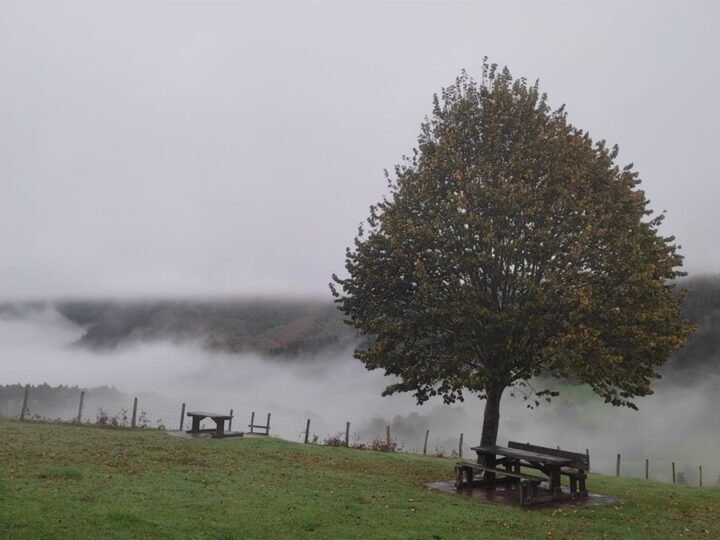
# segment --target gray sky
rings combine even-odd
[[[463,67],[478,77],[483,55],[531,80],[539,78],[553,105],[566,104],[572,123],[621,147],[620,162],[635,162],[654,210],[668,209],[665,232],[677,235],[690,272],[720,272],[720,250],[715,248],[720,190],[717,178],[720,72],[720,2],[336,2],[37,2],[0,0],[0,299],[70,296],[273,294],[326,295],[330,273],[342,271],[345,250],[371,205],[387,191],[382,169],[390,168],[415,146],[421,120],[430,111],[432,94],[451,83]]]

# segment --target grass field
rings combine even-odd
[[[0,420],[0,538],[338,538],[411,538],[426,539],[475,538],[720,538],[720,489],[686,487],[590,475],[590,490],[622,498],[621,505],[595,508],[532,511],[475,501],[425,489],[423,484],[451,478],[453,461],[448,459],[297,444],[274,439],[183,440],[158,431],[102,428],[87,426]]]

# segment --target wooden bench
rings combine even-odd
[[[519,494],[521,506],[527,504],[533,501],[536,497],[539,484],[547,479],[542,477],[505,469],[500,469],[476,463],[475,462],[457,462],[455,466],[456,482],[456,489],[474,484],[474,472],[487,472],[508,477],[517,478],[519,481]]]
[[[523,443],[510,441],[507,447],[516,449],[529,451],[571,459],[573,461],[560,469],[562,475],[568,476],[570,483],[570,489],[571,493],[578,493],[582,495],[587,495],[586,481],[587,477],[587,472],[590,468],[589,454],[573,452]]]
[[[268,413],[266,423],[265,425],[255,424],[255,412],[253,411],[251,415],[251,420],[248,426],[250,429],[250,434],[258,435],[262,435],[269,436],[271,415],[272,414]],[[262,431],[255,431],[260,430]]]

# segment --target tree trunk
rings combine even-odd
[[[502,394],[505,388],[504,386],[496,385],[488,387],[481,440],[481,446],[491,446],[496,444],[499,426],[499,408]]]

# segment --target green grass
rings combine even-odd
[[[90,426],[0,420],[0,538],[244,538],[523,538],[720,538],[720,489],[685,487],[591,475],[589,489],[622,498],[622,505],[594,508],[532,511],[475,501],[426,489],[423,484],[452,477],[453,460],[446,459],[297,444],[274,439],[181,440],[157,431],[97,428]]]

